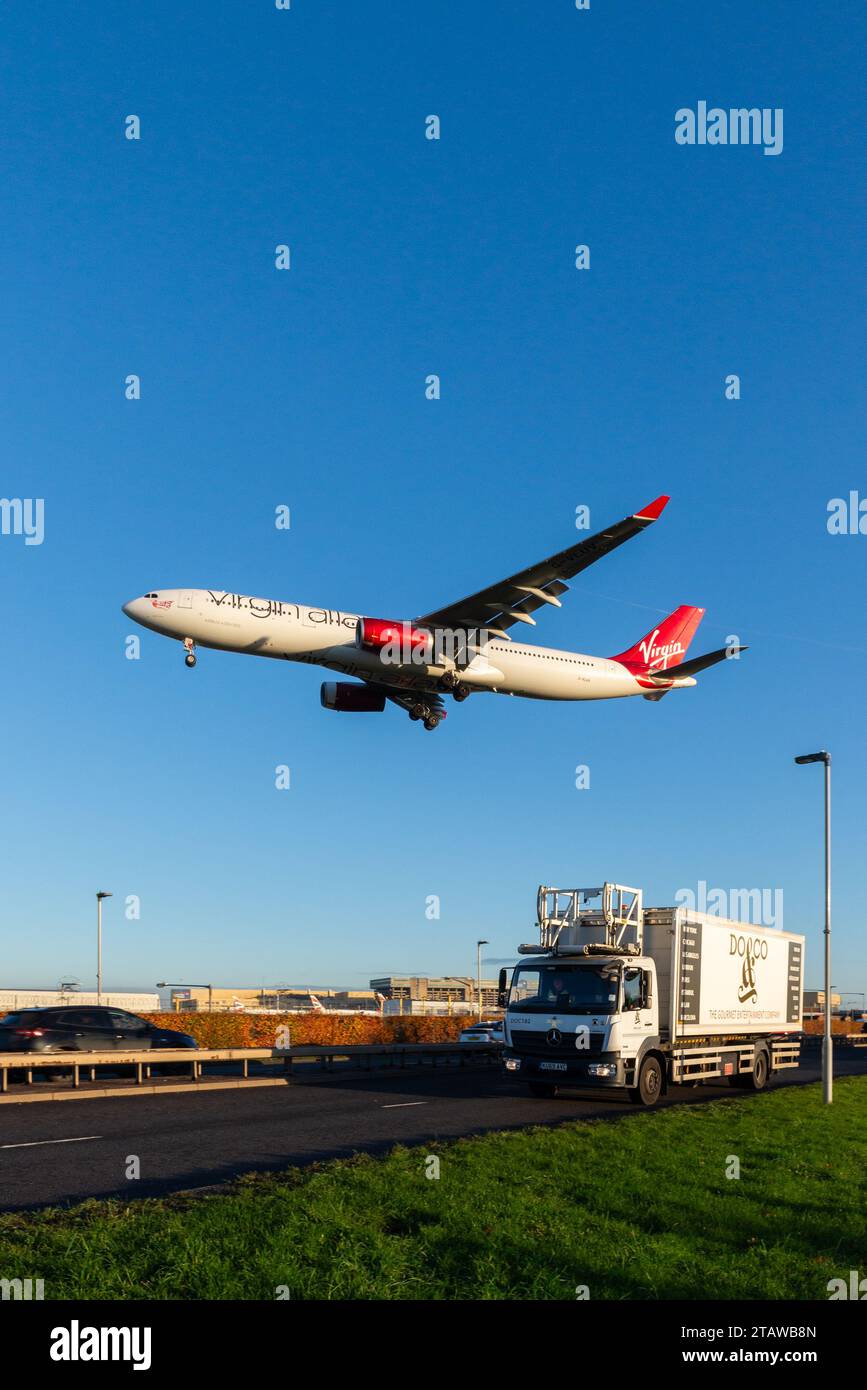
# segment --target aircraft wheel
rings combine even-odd
[[[189,668],[195,667],[197,663],[197,657],[192,653],[188,653],[185,658],[185,665]]]
[[[424,728],[429,731],[436,729],[440,721],[438,717],[434,715],[430,715],[424,719]]]
[[[469,688],[460,684],[453,692],[453,697],[456,702],[462,702],[469,696],[471,692]]]

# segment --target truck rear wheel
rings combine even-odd
[[[663,1077],[661,1064],[658,1058],[652,1056],[645,1059],[640,1069],[637,1086],[630,1091],[630,1098],[635,1104],[647,1107],[655,1105],[661,1097],[663,1086]]]

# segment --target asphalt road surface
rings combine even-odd
[[[2,1106],[0,1110],[0,1209],[19,1210],[112,1195],[127,1199],[213,1185],[254,1170],[271,1170],[361,1151],[384,1151],[396,1143],[422,1144],[480,1132],[591,1117],[615,1118],[636,1111],[627,1101],[605,1097],[533,1099],[519,1083],[493,1067],[470,1071],[405,1073],[316,1079],[275,1087],[178,1094]],[[695,1088],[676,1088],[661,1104],[697,1104],[724,1096],[749,1105],[751,1096],[707,1083]],[[820,1079],[819,1057],[811,1053],[800,1070],[782,1073],[776,1087]],[[858,1053],[834,1059],[838,1076],[867,1073],[867,1056]],[[141,1178],[129,1181],[125,1170],[132,1154],[140,1159]]]

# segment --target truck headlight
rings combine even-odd
[[[593,1063],[588,1066],[588,1074],[597,1077],[611,1077],[616,1076],[617,1068],[616,1063],[609,1062],[607,1063]]]
[[[520,1059],[510,1057],[505,1060],[505,1068],[510,1071],[520,1071],[521,1063]]]

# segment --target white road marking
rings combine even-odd
[[[56,1139],[41,1141],[30,1141],[25,1143],[7,1144],[0,1145],[0,1149],[15,1149],[25,1147],[43,1146],[53,1144],[59,1144],[101,1139],[103,1136],[82,1136],[71,1138]]]
[[[381,1108],[406,1108],[428,1104],[428,1102],[410,1102],[408,1103],[394,1103],[381,1106]]]

